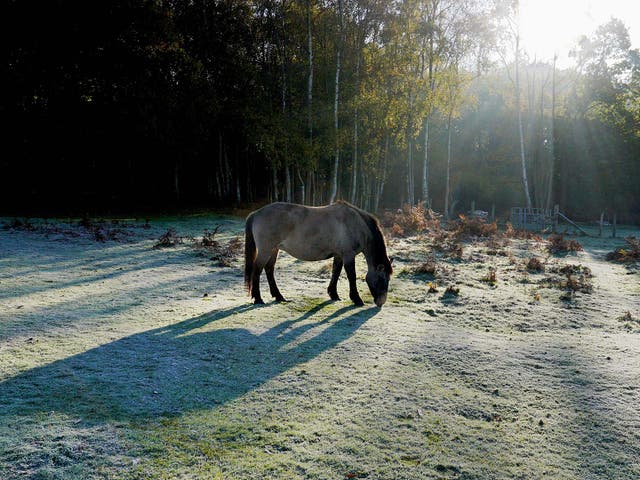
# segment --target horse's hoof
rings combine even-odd
[[[359,307],[364,306],[364,302],[360,299],[352,299],[354,305]]]
[[[287,303],[290,302],[283,297],[276,297],[275,300],[276,303]]]
[[[337,294],[335,295],[330,295],[330,299],[333,301],[339,301],[341,300],[339,296]]]
[[[263,305],[266,303],[260,298],[256,298],[254,302],[255,305]]]

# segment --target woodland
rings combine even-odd
[[[560,68],[554,59],[533,59],[520,48],[518,2],[502,0],[232,0],[65,2],[12,1],[1,3],[0,115],[4,126],[4,154],[0,159],[0,204],[4,214],[90,213],[188,208],[222,208],[281,200],[319,206],[341,198],[373,212],[421,202],[448,217],[467,210],[472,200],[481,209],[507,212],[512,206],[550,208],[559,203],[561,211],[579,220],[594,219],[601,211],[617,213],[620,222],[640,220],[640,55],[632,46],[624,19],[611,18],[591,34],[578,39],[572,52],[573,66]]]

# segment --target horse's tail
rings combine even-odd
[[[253,269],[257,253],[255,241],[253,233],[253,215],[250,215],[247,219],[245,229],[245,271],[244,276],[245,284],[250,294],[251,294],[252,284]]]

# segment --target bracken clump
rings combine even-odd
[[[613,261],[623,263],[632,263],[640,261],[640,241],[634,236],[629,236],[625,238],[626,246],[624,247],[620,247],[613,251],[608,253],[605,258],[609,261]]]
[[[553,234],[548,237],[547,242],[548,240],[547,249],[551,254],[565,254],[571,252],[575,252],[582,251],[583,249],[582,245],[578,242],[574,240],[566,240],[563,235],[557,235]]]

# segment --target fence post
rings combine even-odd
[[[599,224],[599,237],[602,237],[603,235],[603,228],[604,216],[604,212],[605,211],[601,212]]]
[[[492,204],[491,211],[491,215],[490,219],[492,223],[493,222],[495,221],[495,204]]]
[[[559,207],[558,203],[554,205],[553,216],[552,233],[557,233],[558,221]]]
[[[616,236],[617,217],[615,211],[613,214],[613,219],[612,234],[612,238],[615,238]]]

